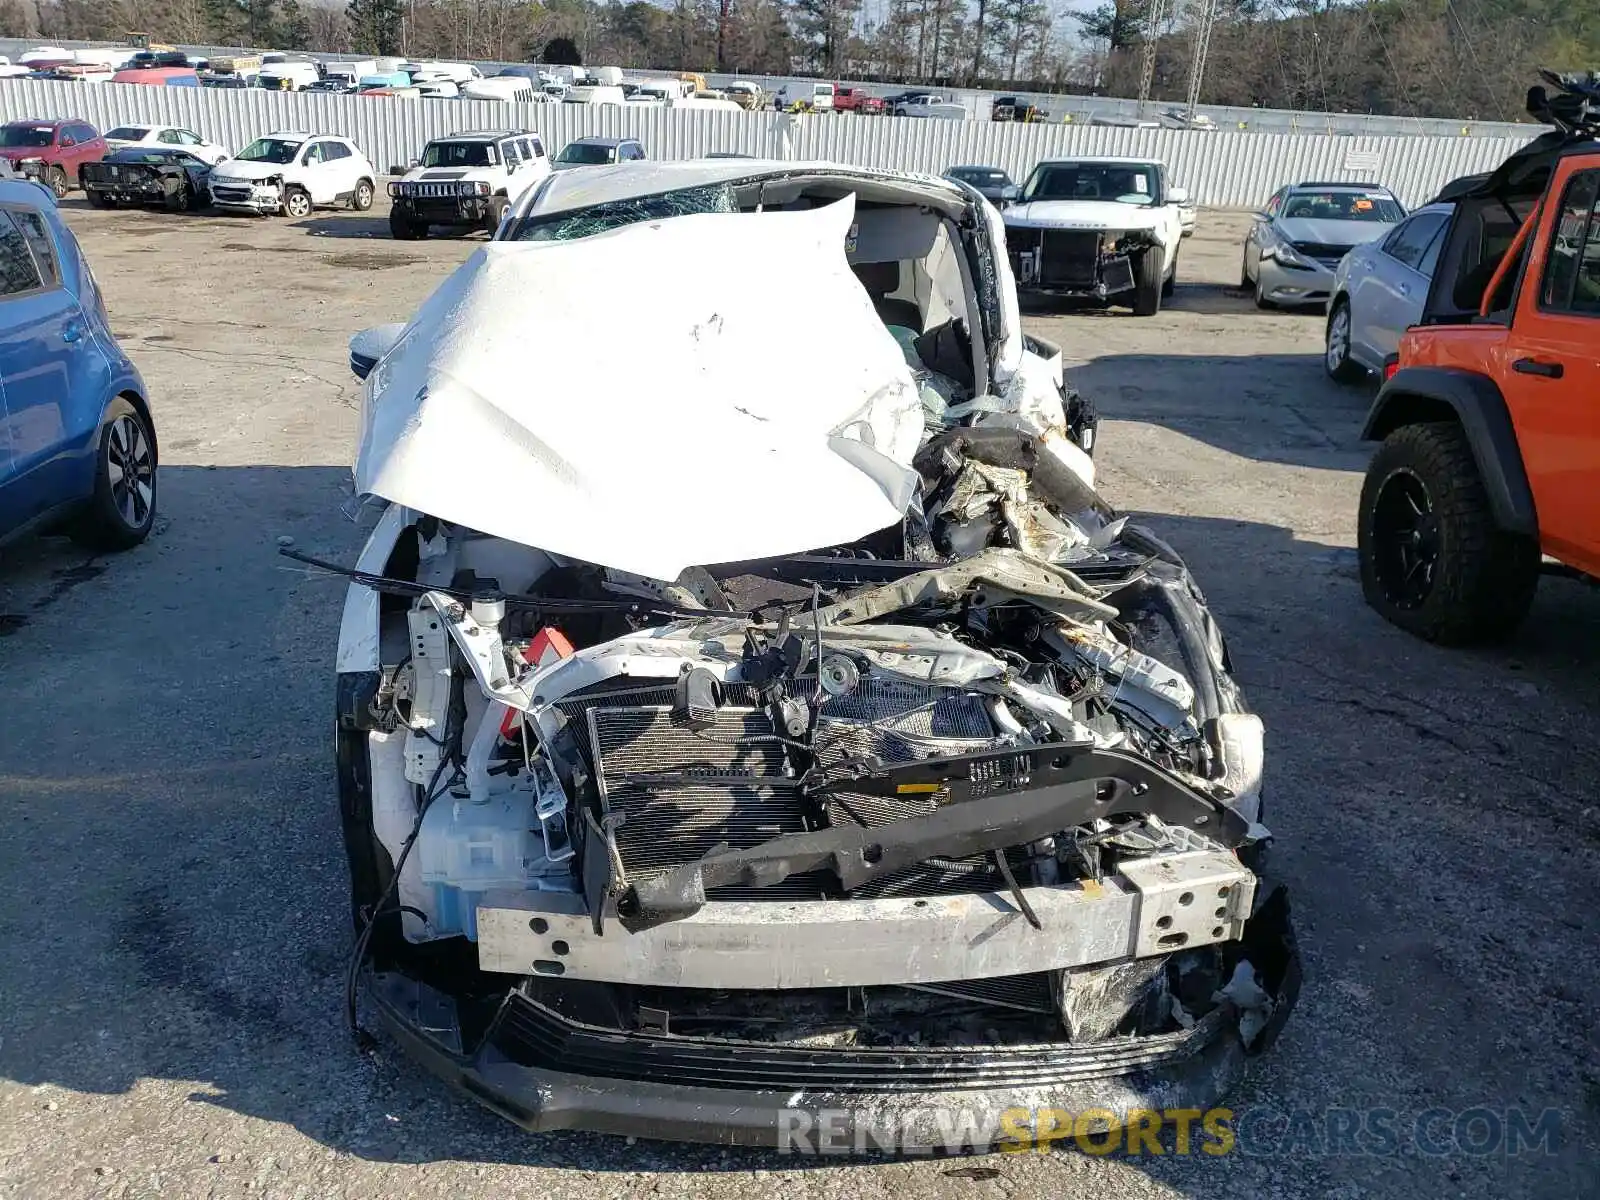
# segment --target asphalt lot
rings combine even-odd
[[[1385,625],[1361,604],[1354,562],[1354,511],[1367,451],[1356,439],[1368,394],[1329,385],[1320,372],[1321,317],[1258,313],[1236,289],[1242,218],[1208,212],[1183,252],[1177,298],[1154,320],[1094,309],[1031,315],[1029,328],[1064,345],[1076,383],[1102,407],[1101,490],[1116,505],[1141,512],[1188,557],[1229,637],[1236,670],[1267,723],[1275,867],[1292,885],[1308,981],[1283,1038],[1232,1104],[1253,1122],[1252,1154],[1170,1156],[999,1155],[956,1161],[824,1163],[578,1135],[528,1136],[440,1085],[393,1049],[358,1055],[342,1023],[342,971],[350,939],[331,765],[332,659],[343,587],[276,556],[280,538],[314,553],[352,561],[363,533],[343,516],[359,393],[345,366],[349,334],[404,317],[480,239],[392,243],[382,213],[323,212],[304,222],[88,210],[76,196],[63,206],[104,287],[115,328],[152,389],[162,453],[159,525],[147,545],[121,557],[89,558],[63,540],[30,539],[0,553],[0,1072],[0,1197],[786,1196],[809,1197],[1570,1197],[1599,1190],[1600,811],[1600,591],[1547,579],[1528,625],[1510,646],[1471,652],[1432,649]],[[1410,1133],[1427,1110],[1487,1110],[1495,1121],[1560,1110],[1555,1152],[1417,1153]],[[1330,1110],[1392,1110],[1403,1154],[1353,1154]],[[1437,1150],[1456,1127],[1448,1116],[1427,1126]],[[1465,1130],[1481,1149],[1489,1116]]]

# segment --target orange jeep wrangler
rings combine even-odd
[[[1600,577],[1600,122],[1600,77],[1541,74],[1554,90],[1530,89],[1528,111],[1554,128],[1515,153],[1491,174],[1456,180],[1437,199],[1455,203],[1420,323],[1405,332],[1366,422],[1363,438],[1382,442],[1369,467],[1361,494],[1358,539],[1362,586],[1367,602],[1390,622],[1433,642],[1461,644],[1505,636],[1526,616],[1545,556],[1558,560],[1565,571]]]

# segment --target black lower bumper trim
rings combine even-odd
[[[907,1152],[980,1149],[1006,1140],[1019,1109],[1105,1110],[1117,1121],[1144,1110],[1208,1109],[1243,1079],[1249,1059],[1271,1045],[1299,995],[1300,971],[1286,897],[1278,889],[1258,907],[1241,946],[1275,1002],[1265,1029],[1246,1047],[1233,1009],[1225,1004],[1183,1033],[1107,1041],[1090,1046],[992,1047],[971,1050],[843,1051],[603,1030],[572,1021],[514,994],[475,1051],[464,1051],[454,1003],[429,986],[396,973],[374,975],[372,992],[385,1025],[413,1057],[475,1099],[530,1130],[578,1129],[663,1139],[773,1147],[810,1153],[870,1148]]]

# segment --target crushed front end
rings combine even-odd
[[[370,370],[356,490],[388,498],[347,595],[339,652],[341,801],[360,939],[353,962],[394,1035],[432,1068],[530,1129],[566,1128],[808,1149],[979,1147],[1005,1140],[1008,1111],[1209,1107],[1272,1040],[1295,1001],[1299,977],[1286,899],[1262,874],[1264,730],[1243,701],[1200,591],[1172,549],[1104,504],[1042,343],[1005,344],[1015,305],[992,211],[955,183],[858,177],[832,168],[808,184],[764,177],[744,197],[695,189],[585,211],[543,242],[491,242],[448,282]],[[948,348],[916,373],[846,254],[866,263],[909,259],[963,301],[966,317],[916,339]],[[652,299],[709,265],[733,292],[766,295],[775,279],[808,298],[808,339],[831,352],[797,357],[787,309],[693,297],[665,310]],[[647,396],[651,438],[618,438]],[[588,283],[627,276],[635,304]]]
[[[1007,221],[1006,228],[1007,248],[1019,290],[1063,296],[1104,299],[1135,288],[1134,256],[1157,244],[1148,230],[1129,232],[1024,224]]]
[[[918,459],[929,504],[893,541],[691,572],[664,585],[426,520],[399,530],[390,559],[419,583],[414,600],[385,599],[405,625],[378,675],[344,677],[341,772],[359,903],[400,874],[378,923],[371,990],[390,1030],[432,1068],[530,1129],[578,1127],[649,1136],[837,1150],[887,1142],[905,1152],[938,1147],[954,1120],[974,1147],[1004,1140],[1004,1115],[1017,1109],[1208,1108],[1273,1039],[1298,994],[1298,967],[1285,894],[1258,874],[1268,834],[1261,821],[1262,728],[1230,679],[1220,638],[1186,569],[1162,542],[1108,513],[1017,431],[960,431],[931,441]],[[946,561],[950,547],[981,537],[1053,549],[1055,564],[1003,546]]]

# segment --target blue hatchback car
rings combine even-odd
[[[157,443],[143,380],[113,337],[100,292],[76,239],[58,215],[53,198],[33,181],[0,179],[0,542],[32,530],[60,530],[97,549],[124,549],[140,543],[151,530],[156,506]]]

